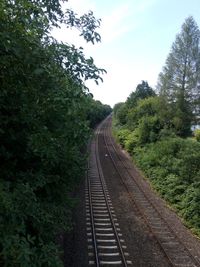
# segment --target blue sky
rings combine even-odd
[[[103,19],[99,31],[102,37],[102,43],[94,45],[88,44],[79,37],[76,31],[63,29],[54,31],[54,35],[57,39],[74,44],[78,47],[83,46],[86,56],[93,56],[96,66],[105,68],[108,73],[103,76],[104,82],[96,86],[94,82],[90,81],[87,85],[95,98],[106,104],[113,105],[118,102],[123,102],[142,80],[148,81],[151,87],[155,88],[158,76],[170,51],[171,46],[175,39],[177,33],[181,31],[181,26],[188,16],[193,16],[200,28],[200,0],[69,0],[66,6],[71,8],[79,14],[92,10],[97,18]]]

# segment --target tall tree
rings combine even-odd
[[[181,32],[177,35],[175,41],[172,45],[171,51],[168,56],[164,67],[162,72],[160,73],[157,87],[161,96],[163,96],[172,106],[174,110],[175,117],[174,118],[174,124],[177,130],[180,135],[186,135],[189,133],[192,121],[197,114],[199,111],[198,106],[200,95],[200,32],[198,26],[192,16],[187,18],[182,26]]]

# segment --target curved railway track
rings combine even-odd
[[[89,160],[88,165],[88,170],[85,190],[86,208],[87,239],[88,245],[88,251],[89,265],[98,267],[99,266],[121,266],[125,267],[132,266],[132,262],[129,260],[129,256],[126,245],[121,232],[110,197],[108,192],[100,162],[98,148],[98,139],[102,126],[101,124],[95,132],[95,136],[91,142],[91,147]]]
[[[104,142],[107,149],[107,152],[114,166],[132,201],[133,201],[144,220],[148,226],[151,232],[156,239],[161,249],[167,258],[171,266],[178,267],[196,267],[200,266],[200,259],[196,257],[191,253],[189,248],[184,244],[173,229],[159,211],[143,188],[139,184],[130,170],[131,168],[130,163],[127,158],[123,157],[119,149],[115,144],[111,135],[110,127],[111,119],[107,119],[104,123],[103,133]]]

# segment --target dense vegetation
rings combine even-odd
[[[94,43],[101,40],[96,30],[99,26],[99,20],[96,20],[91,12],[80,17],[71,10],[62,11],[60,0],[42,0],[38,1],[30,0],[0,0],[0,82],[1,86],[0,97],[0,137],[1,141],[0,152],[0,210],[1,214],[0,235],[0,265],[11,267],[51,267],[63,266],[55,240],[58,234],[69,229],[72,209],[74,202],[70,195],[84,172],[86,160],[85,149],[90,133],[90,127],[92,127],[111,112],[111,108],[94,100],[84,84],[84,80],[93,79],[97,82],[102,79],[99,75],[106,71],[95,66],[92,58],[85,58],[82,48],[78,49],[69,44],[59,43],[51,37],[50,32],[53,26],[57,27],[61,23],[65,23],[66,27],[77,27],[85,40]]]
[[[200,236],[200,130],[197,129],[192,135],[191,127],[194,123],[199,124],[199,109],[200,93],[199,89],[200,77],[200,34],[197,26],[192,17],[188,17],[182,27],[182,31],[177,36],[163,71],[160,75],[158,87],[158,96],[154,91],[144,80],[127,99],[125,103],[117,103],[114,108],[113,132],[119,142],[131,155],[136,163],[144,172],[151,182],[153,187],[175,208],[184,219],[187,224]]]

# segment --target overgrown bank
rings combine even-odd
[[[164,140],[160,140],[156,142],[142,146],[135,146],[134,148],[130,149],[128,144],[131,142],[131,133],[129,133],[124,129],[119,128],[115,121],[114,128],[114,134],[119,143],[130,153],[138,167],[142,170],[149,179],[154,188],[173,206],[184,219],[187,224],[194,232],[200,236],[200,179],[199,181],[200,173],[200,144],[193,140],[187,140],[176,137],[169,137]]]
[[[177,135],[176,129],[172,124],[169,128],[169,122],[167,116],[163,116],[162,99],[154,94],[150,87],[144,88],[144,82],[143,86],[136,89],[136,92],[132,93],[132,97],[129,97],[125,103],[117,104],[114,108],[113,129],[113,133],[115,137],[125,150],[127,150],[138,167],[143,171],[145,175],[150,181],[152,185],[169,204],[174,207],[185,222],[196,234],[200,236],[200,143],[196,140],[199,138],[183,138]],[[129,103],[134,102],[134,107]],[[144,89],[145,94],[142,93],[142,88]],[[142,94],[145,98],[141,97]]]

